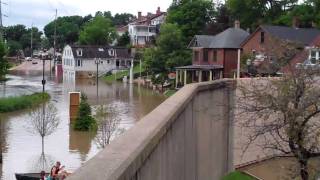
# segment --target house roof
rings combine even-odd
[[[190,66],[186,66],[176,67],[176,69],[181,69],[196,70],[210,70],[219,69],[223,69],[223,66],[219,65],[188,65]]]
[[[291,41],[298,42],[302,43],[306,45],[310,44],[316,37],[320,35],[320,30],[313,28],[297,28],[281,26],[262,25],[261,28],[265,31],[269,33],[278,38]]]
[[[249,33],[239,28],[229,28],[224,31],[214,36],[202,35],[196,35],[194,39],[190,43],[189,47],[197,47],[210,48],[214,48],[218,49],[221,48],[236,49],[240,48],[241,43],[249,36]],[[196,40],[196,45],[195,43]]]
[[[320,35],[320,30],[313,28],[298,28],[282,26],[264,25],[260,25],[262,26],[259,26],[255,32],[256,32],[260,29],[261,29],[266,32],[277,38],[284,40],[300,43],[305,44],[303,45],[308,45],[313,42],[313,41],[316,37]],[[255,33],[253,33],[241,44],[243,45],[253,37]]]
[[[92,59],[99,58],[103,59],[112,58],[117,58],[128,59],[132,58],[130,51],[128,48],[116,47],[103,46],[99,46],[79,45],[74,45],[70,46],[72,50],[74,58],[83,59]],[[82,51],[82,55],[80,57],[79,54],[76,52],[80,50]],[[114,50],[114,55],[109,53],[109,50]]]

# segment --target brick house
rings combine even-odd
[[[263,74],[276,74],[281,68],[285,64],[289,62],[306,47],[311,45],[314,41],[320,34],[320,30],[313,28],[297,28],[296,26],[290,27],[281,26],[261,25],[241,44],[243,50],[243,54],[251,58],[249,60],[247,63],[254,69],[254,73]]]
[[[214,36],[204,35],[196,35],[191,41],[189,45],[193,52],[192,65],[180,67],[176,67],[177,79],[177,84],[186,84],[194,82],[208,81],[225,77],[227,78],[234,77],[236,72],[238,59],[238,50],[241,50],[241,44],[249,35],[249,33],[241,29],[239,21],[235,21],[235,28],[229,28],[222,32]]]

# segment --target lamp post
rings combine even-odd
[[[101,58],[95,60],[96,68],[96,79],[97,93],[97,101],[98,99],[98,85],[99,81],[98,83],[99,74],[98,76],[99,70],[99,64],[100,64],[103,62],[99,59]]]

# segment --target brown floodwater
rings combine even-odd
[[[80,91],[86,94],[91,105],[93,106],[100,104],[111,106],[116,110],[117,117],[121,119],[119,129],[127,129],[133,126],[137,121],[156,107],[165,100],[165,97],[145,88],[135,85],[131,85],[119,82],[108,84],[100,80],[97,87],[96,80],[83,80],[74,82],[73,80],[63,80],[54,77],[47,81],[46,89],[51,95],[51,100],[58,110],[58,116],[61,122],[55,132],[49,136],[45,137],[44,154],[41,153],[41,137],[30,132],[28,128],[29,110],[22,111],[0,115],[0,136],[3,159],[3,165],[0,164],[0,180],[15,180],[14,174],[19,173],[38,172],[42,169],[49,171],[55,161],[60,161],[65,165],[67,170],[72,171],[79,167],[85,162],[99,152],[101,149],[96,141],[95,134],[86,132],[78,132],[70,128],[69,113],[69,91]],[[0,97],[14,96],[24,94],[30,94],[34,92],[38,92],[42,90],[41,79],[41,75],[31,74],[16,74],[8,75],[9,80],[4,83],[0,83]]]

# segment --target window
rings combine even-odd
[[[217,62],[217,50],[214,50],[213,53],[213,62]]]
[[[115,53],[113,49],[111,49],[108,51],[109,55],[110,56],[114,56],[114,52]]]
[[[203,53],[204,52],[203,60],[204,62],[208,62],[208,57],[209,59],[208,55],[209,51],[208,49],[204,49]]]
[[[316,54],[317,52],[313,50],[310,52],[310,60],[312,64],[316,64],[317,60]]]
[[[261,32],[260,35],[260,43],[264,43],[265,38],[264,34],[265,36],[264,32]]]
[[[81,67],[82,65],[82,61],[80,60],[75,61],[77,62],[76,65],[77,67]]]
[[[194,52],[193,56],[194,55],[193,59],[195,60],[193,61],[198,61],[199,59],[199,52],[198,51],[194,51]]]
[[[110,64],[110,60],[107,60],[107,64]]]
[[[77,56],[82,56],[82,49],[78,49],[77,52]]]

